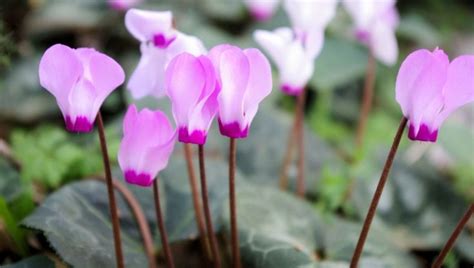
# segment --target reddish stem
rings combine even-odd
[[[437,268],[441,267],[444,262],[444,260],[446,256],[449,252],[453,246],[457,238],[460,234],[466,224],[474,213],[474,204],[471,204],[461,219],[458,223],[445,245],[438,256],[433,263],[431,267],[433,268]]]
[[[304,168],[304,164],[305,160],[304,155],[304,111],[306,95],[306,90],[305,88],[297,98],[297,107],[298,117],[297,126],[298,124],[297,131],[298,135],[297,139],[298,153],[298,164],[297,185],[297,196],[304,199],[305,191]]]
[[[212,219],[210,210],[208,197],[206,177],[205,171],[204,152],[204,148],[203,144],[198,146],[199,154],[199,162],[201,182],[201,190],[203,206],[207,229],[208,239],[210,242],[214,262],[214,266],[218,268],[221,267],[221,263],[218,246],[217,241],[213,228]]]
[[[148,258],[150,268],[156,268],[154,253],[154,249],[152,237],[150,229],[142,208],[137,200],[131,191],[123,184],[117,180],[113,180],[113,187],[120,192],[130,208],[134,216],[139,228],[140,233],[142,237],[145,251]],[[95,177],[92,179],[96,179],[103,182],[107,182],[104,177]]]
[[[350,268],[357,268],[358,262],[362,253],[365,242],[377,207],[385,185],[387,181],[390,170],[403,134],[407,123],[407,120],[404,116],[401,121],[389,153],[382,172],[380,179],[373,197],[366,217],[351,261]]]
[[[240,252],[238,236],[237,219],[237,215],[235,185],[235,179],[236,157],[236,141],[234,138],[230,138],[229,159],[229,189],[230,211],[231,233],[232,259],[234,268],[240,268],[241,266]]]
[[[169,244],[167,235],[164,223],[163,216],[161,208],[159,193],[158,184],[158,178],[156,178],[153,182],[153,188],[155,207],[156,216],[161,239],[164,252],[168,265],[168,267],[173,268],[174,268],[174,263],[171,251]]]
[[[199,190],[193,165],[192,158],[192,151],[191,144],[184,143],[184,153],[188,172],[191,189],[193,204],[195,214],[196,222],[198,229],[200,237],[200,241],[203,252],[207,258],[207,259],[211,259],[211,254],[209,250],[208,244],[206,240],[206,228],[201,208],[201,203],[199,199]]]
[[[367,65],[365,80],[363,95],[361,107],[361,111],[359,117],[359,121],[356,132],[356,137],[355,141],[357,150],[361,148],[365,134],[367,121],[372,105],[374,92],[375,74],[376,62],[373,54],[370,49]]]
[[[109,206],[111,215],[114,240],[114,246],[116,255],[116,259],[117,267],[122,268],[124,267],[124,260],[121,243],[120,230],[120,225],[117,210],[116,200],[115,198],[112,179],[111,170],[106,141],[103,121],[100,111],[97,116],[96,125],[97,123],[100,143],[103,159],[108,195]]]

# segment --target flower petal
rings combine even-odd
[[[420,49],[410,54],[402,63],[396,81],[396,100],[400,105],[404,114],[416,128],[419,127],[422,118],[426,107],[442,94],[442,89],[447,77],[447,70],[449,62],[446,54],[441,50],[437,49],[433,52],[424,49]]]
[[[167,56],[169,60],[173,59],[177,55],[181,53],[186,52],[190,54],[195,56],[199,56],[207,53],[206,49],[200,39],[194,36],[189,35],[179,32],[177,32],[175,40],[170,45],[167,49]]]
[[[81,62],[77,57],[74,50],[64,45],[58,44],[47,49],[41,59],[39,66],[39,77],[41,86],[43,87],[56,97],[57,102],[64,115],[67,111],[69,106],[68,97],[70,92],[83,73]]]
[[[192,113],[199,99],[205,84],[205,73],[198,59],[189,53],[182,53],[177,56],[171,61],[166,70],[165,81],[165,87],[168,95],[171,100],[173,113],[179,127],[187,126],[190,113]]]
[[[272,77],[270,64],[266,58],[259,50],[254,48],[243,50],[248,59],[250,69],[249,70],[249,74],[246,92],[244,102],[244,109],[245,117],[247,125],[249,125],[255,116],[258,109],[259,103],[267,96],[271,93],[272,87]]]
[[[71,117],[73,124],[77,117],[83,117],[87,119],[92,124],[95,120],[98,110],[94,109],[94,104],[97,98],[97,92],[93,85],[89,80],[81,79],[74,87],[70,93],[68,97],[69,105],[69,109],[67,115]]]
[[[474,55],[464,55],[456,58],[449,65],[446,83],[443,89],[443,93],[444,107],[438,118],[435,126],[439,127],[444,120],[453,112],[460,107],[466,104],[474,101]]]
[[[244,123],[244,112],[243,110],[244,98],[249,77],[250,66],[247,58],[240,48],[231,46],[219,53],[221,57],[217,56],[217,68],[221,83],[221,91],[218,98],[219,106],[219,115],[220,121],[224,124],[238,122],[242,128]]]
[[[375,57],[385,64],[389,66],[393,65],[396,63],[398,56],[398,46],[396,38],[394,29],[387,24],[381,21],[375,23],[373,31],[371,33],[371,45],[370,45]]]
[[[220,88],[216,80],[216,75],[211,61],[205,56],[200,56],[199,61],[202,67],[205,74],[205,83],[204,88],[199,99],[199,101],[190,115],[189,119],[188,130],[191,132],[198,130],[205,135],[208,131],[211,125],[212,121],[218,110],[218,96],[220,92]]]
[[[337,5],[338,0],[284,0],[284,6],[285,10],[289,17],[293,28],[305,31],[309,31],[316,28],[317,29],[324,31],[324,29],[333,17],[334,17]]]
[[[126,27],[131,34],[137,39],[141,42],[151,41],[155,35],[160,34],[167,36],[172,32],[172,23],[173,17],[171,11],[148,11],[136,9],[131,9],[126,12],[125,18],[125,23]]]
[[[279,4],[279,0],[243,0],[244,4],[247,6],[250,11],[251,15],[256,19],[260,21],[264,21],[270,19],[274,13]]]
[[[395,0],[379,0],[375,1],[371,0],[357,0],[359,1],[351,0],[343,0],[343,4],[346,10],[353,19],[356,27],[360,31],[369,31],[375,21],[378,17],[389,9],[395,6]]]
[[[293,38],[292,36],[293,34],[290,28],[279,28],[273,31],[257,30],[254,33],[254,38],[259,45],[268,53],[275,63],[280,70],[284,66],[286,59],[285,54],[285,50],[289,43],[291,43]]]
[[[127,85],[127,87],[131,92],[133,98],[138,99],[148,95],[153,95],[158,98],[159,98],[165,95],[164,84],[164,80],[166,60],[166,55],[165,51],[154,47],[152,44],[146,44],[144,43],[140,45],[142,54],[139,62],[136,68],[132,74]]]

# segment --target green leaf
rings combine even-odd
[[[28,249],[25,238],[25,234],[23,230],[18,227],[18,223],[12,214],[9,208],[8,209],[7,202],[0,196],[0,220],[4,225],[8,233],[14,241],[16,249],[22,256],[27,255]]]
[[[249,186],[239,188],[237,195],[237,204],[239,236],[242,260],[245,267],[299,267],[310,264],[314,261],[313,251],[322,246],[323,232],[316,232],[322,225],[311,206],[291,195],[267,187]],[[228,201],[225,202],[224,225],[226,230],[230,230]]]
[[[18,197],[22,193],[21,182],[19,178],[20,177],[18,171],[9,163],[5,159],[0,157],[0,195],[5,201],[9,202],[13,200]]]
[[[3,266],[0,267],[4,268],[55,268],[56,266],[54,262],[48,257],[44,255],[34,255],[36,256],[29,257],[20,261],[16,263]]]
[[[38,74],[39,57],[29,57],[18,61],[13,64],[8,72],[4,73],[4,76],[0,80],[4,80],[0,89],[0,117],[4,119],[23,122],[34,122],[41,118],[60,113],[53,97],[42,89],[39,83]]]
[[[62,188],[48,197],[37,210],[23,221],[24,225],[30,228],[42,231],[52,246],[62,258],[66,262],[76,267],[115,267],[115,257],[113,241],[112,228],[108,211],[108,202],[105,183],[95,181],[83,181],[70,184]],[[145,267],[147,262],[137,230],[137,226],[129,209],[124,203],[123,199],[116,195],[121,216],[122,244],[126,267]],[[151,197],[149,192],[147,197]]]
[[[393,241],[393,237],[381,223],[373,222],[370,233],[364,247],[364,252],[359,264],[360,267],[408,267],[413,268],[420,267],[416,259],[396,246]],[[324,229],[325,233],[325,250],[327,258],[331,260],[346,261],[350,261],[354,250],[362,227],[362,223],[354,223],[338,217],[331,216],[330,218],[326,218],[326,225]]]
[[[326,38],[323,49],[320,55],[316,60],[314,74],[309,84],[320,90],[334,89],[336,87],[352,82],[356,79],[364,75],[367,63],[367,51],[357,44],[347,40],[332,38]]]

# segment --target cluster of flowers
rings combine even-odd
[[[213,119],[218,114],[219,129],[222,135],[232,138],[243,138],[247,137],[251,123],[257,112],[259,104],[272,90],[271,68],[267,58],[256,48],[243,49],[226,44],[216,46],[207,53],[200,40],[177,31],[172,27],[172,12],[154,12],[131,9],[127,12],[125,19],[127,28],[141,43],[142,57],[128,84],[133,96],[139,98],[148,95],[159,97],[166,95],[171,100],[173,115],[178,129],[173,127],[163,112],[144,109],[139,112],[134,105],[130,106],[125,116],[123,124],[123,139],[120,147],[118,160],[127,182],[142,186],[150,186],[159,171],[165,168],[177,138],[182,143],[204,144]],[[41,85],[54,95],[64,116],[68,130],[74,132],[89,132],[100,108],[106,97],[117,87],[124,82],[124,73],[121,67],[111,58],[90,48],[72,49],[60,43],[49,48],[41,59],[39,71]]]
[[[271,70],[268,61],[258,49],[252,48],[243,50],[233,45],[218,45],[208,52],[198,38],[184,34],[174,29],[172,12],[156,12],[130,9],[125,16],[125,24],[132,35],[141,42],[141,58],[127,85],[134,97],[139,98],[149,95],[160,97],[167,95],[171,99],[174,118],[176,122],[178,140],[185,143],[204,144],[213,119],[217,114],[221,134],[233,138],[243,138],[248,135],[249,127],[257,111],[259,103],[270,93],[272,87]],[[473,76],[474,55],[460,56],[450,63],[445,53],[439,49],[432,51],[420,50],[410,54],[401,66],[396,85],[396,97],[405,116],[410,120],[409,138],[424,141],[436,141],[437,132],[443,120],[455,109],[474,100]],[[75,132],[89,132],[101,105],[112,91],[124,82],[124,73],[120,65],[111,58],[91,48],[74,49],[59,44],[51,47],[45,52],[40,64],[39,73],[41,85],[55,96],[66,121],[66,129]],[[259,30],[255,32],[255,38],[274,60],[279,72],[282,90],[290,94],[299,94],[312,75],[314,59],[321,50],[324,37],[324,29],[334,15],[337,1],[333,0],[317,1],[289,1],[284,3],[294,28],[279,28],[272,32]],[[132,105],[124,118],[124,138],[120,149],[119,160],[128,182],[141,185],[149,185],[159,170],[165,167],[175,141],[175,131],[162,112],[145,109],[139,113]],[[345,5],[356,21],[358,36],[363,36],[364,40],[378,39],[378,28],[393,27],[395,19],[394,1],[380,1],[371,6],[364,1],[344,1]],[[251,1],[257,15],[264,11],[258,1]],[[304,10],[314,10],[317,4],[321,16],[313,16]]]

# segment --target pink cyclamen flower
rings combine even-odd
[[[257,112],[259,104],[264,98],[270,94],[272,87],[271,67],[268,61],[265,57],[258,49],[252,48],[243,50],[235,46],[229,45],[218,45],[210,51],[209,56],[216,70],[218,82],[221,89],[218,98],[218,103],[219,107],[218,116],[219,128],[222,135],[234,138],[244,138],[248,136],[249,128],[251,123]]]
[[[134,9],[130,9],[125,16],[125,21],[126,27],[133,36],[140,41],[141,58],[126,87],[131,91],[133,97],[137,99],[148,95],[152,95],[159,98],[165,95],[164,80],[166,66],[172,58],[183,52],[187,52],[197,56],[206,53],[206,49],[198,38],[181,33],[173,28],[173,17],[171,11],[149,11]]]
[[[394,65],[398,56],[398,48],[395,31],[399,23],[399,16],[395,6],[397,0],[361,0],[357,1],[353,0],[343,0],[343,3],[347,11],[353,19],[355,24],[355,35],[358,40],[369,47],[373,52],[375,57],[387,65]]]
[[[412,53],[403,61],[398,74],[396,82],[396,100],[400,104],[403,114],[409,121],[409,139],[416,140],[434,142],[437,140],[438,131],[443,121],[453,112],[458,108],[470,102],[474,101],[474,55],[463,55],[456,58],[450,63],[448,57],[443,50],[437,48],[432,52],[425,49],[418,50]]]
[[[176,138],[176,132],[163,112],[159,111],[152,111],[148,109],[144,109],[138,113],[136,106],[132,105],[128,109],[123,122],[123,138],[121,142],[118,154],[118,160],[126,181],[131,184],[142,186],[150,186],[158,173],[166,167],[173,150]]]
[[[314,61],[321,51],[324,38],[324,33],[318,30],[310,32],[304,39],[300,38],[289,28],[278,28],[272,32],[268,31],[260,30],[255,31],[254,38],[257,42],[271,56],[279,71],[281,90],[289,95],[299,95],[305,87],[313,74],[314,68]]]
[[[202,144],[206,143],[207,134],[213,120],[218,110],[218,104],[217,99],[220,89],[217,83],[214,68],[211,61],[205,56],[196,57],[188,53],[182,53],[174,58],[169,64],[166,71],[166,87],[167,93],[172,103],[173,114],[179,129],[178,136],[178,140],[185,143]]]
[[[122,11],[127,10],[140,4],[144,2],[144,0],[107,0],[108,5],[112,8],[116,10]]]
[[[265,21],[271,18],[275,12],[277,8],[280,1],[281,0],[244,0],[244,4],[246,5],[249,10],[251,15],[257,20],[260,21]]]
[[[120,65],[110,57],[91,48],[85,48],[73,49],[65,45],[57,44],[47,49],[41,59],[39,66],[39,74],[40,84],[54,96],[65,119],[67,131],[76,132],[89,132],[93,129],[93,124],[101,106],[108,95],[124,81],[124,73]]]

